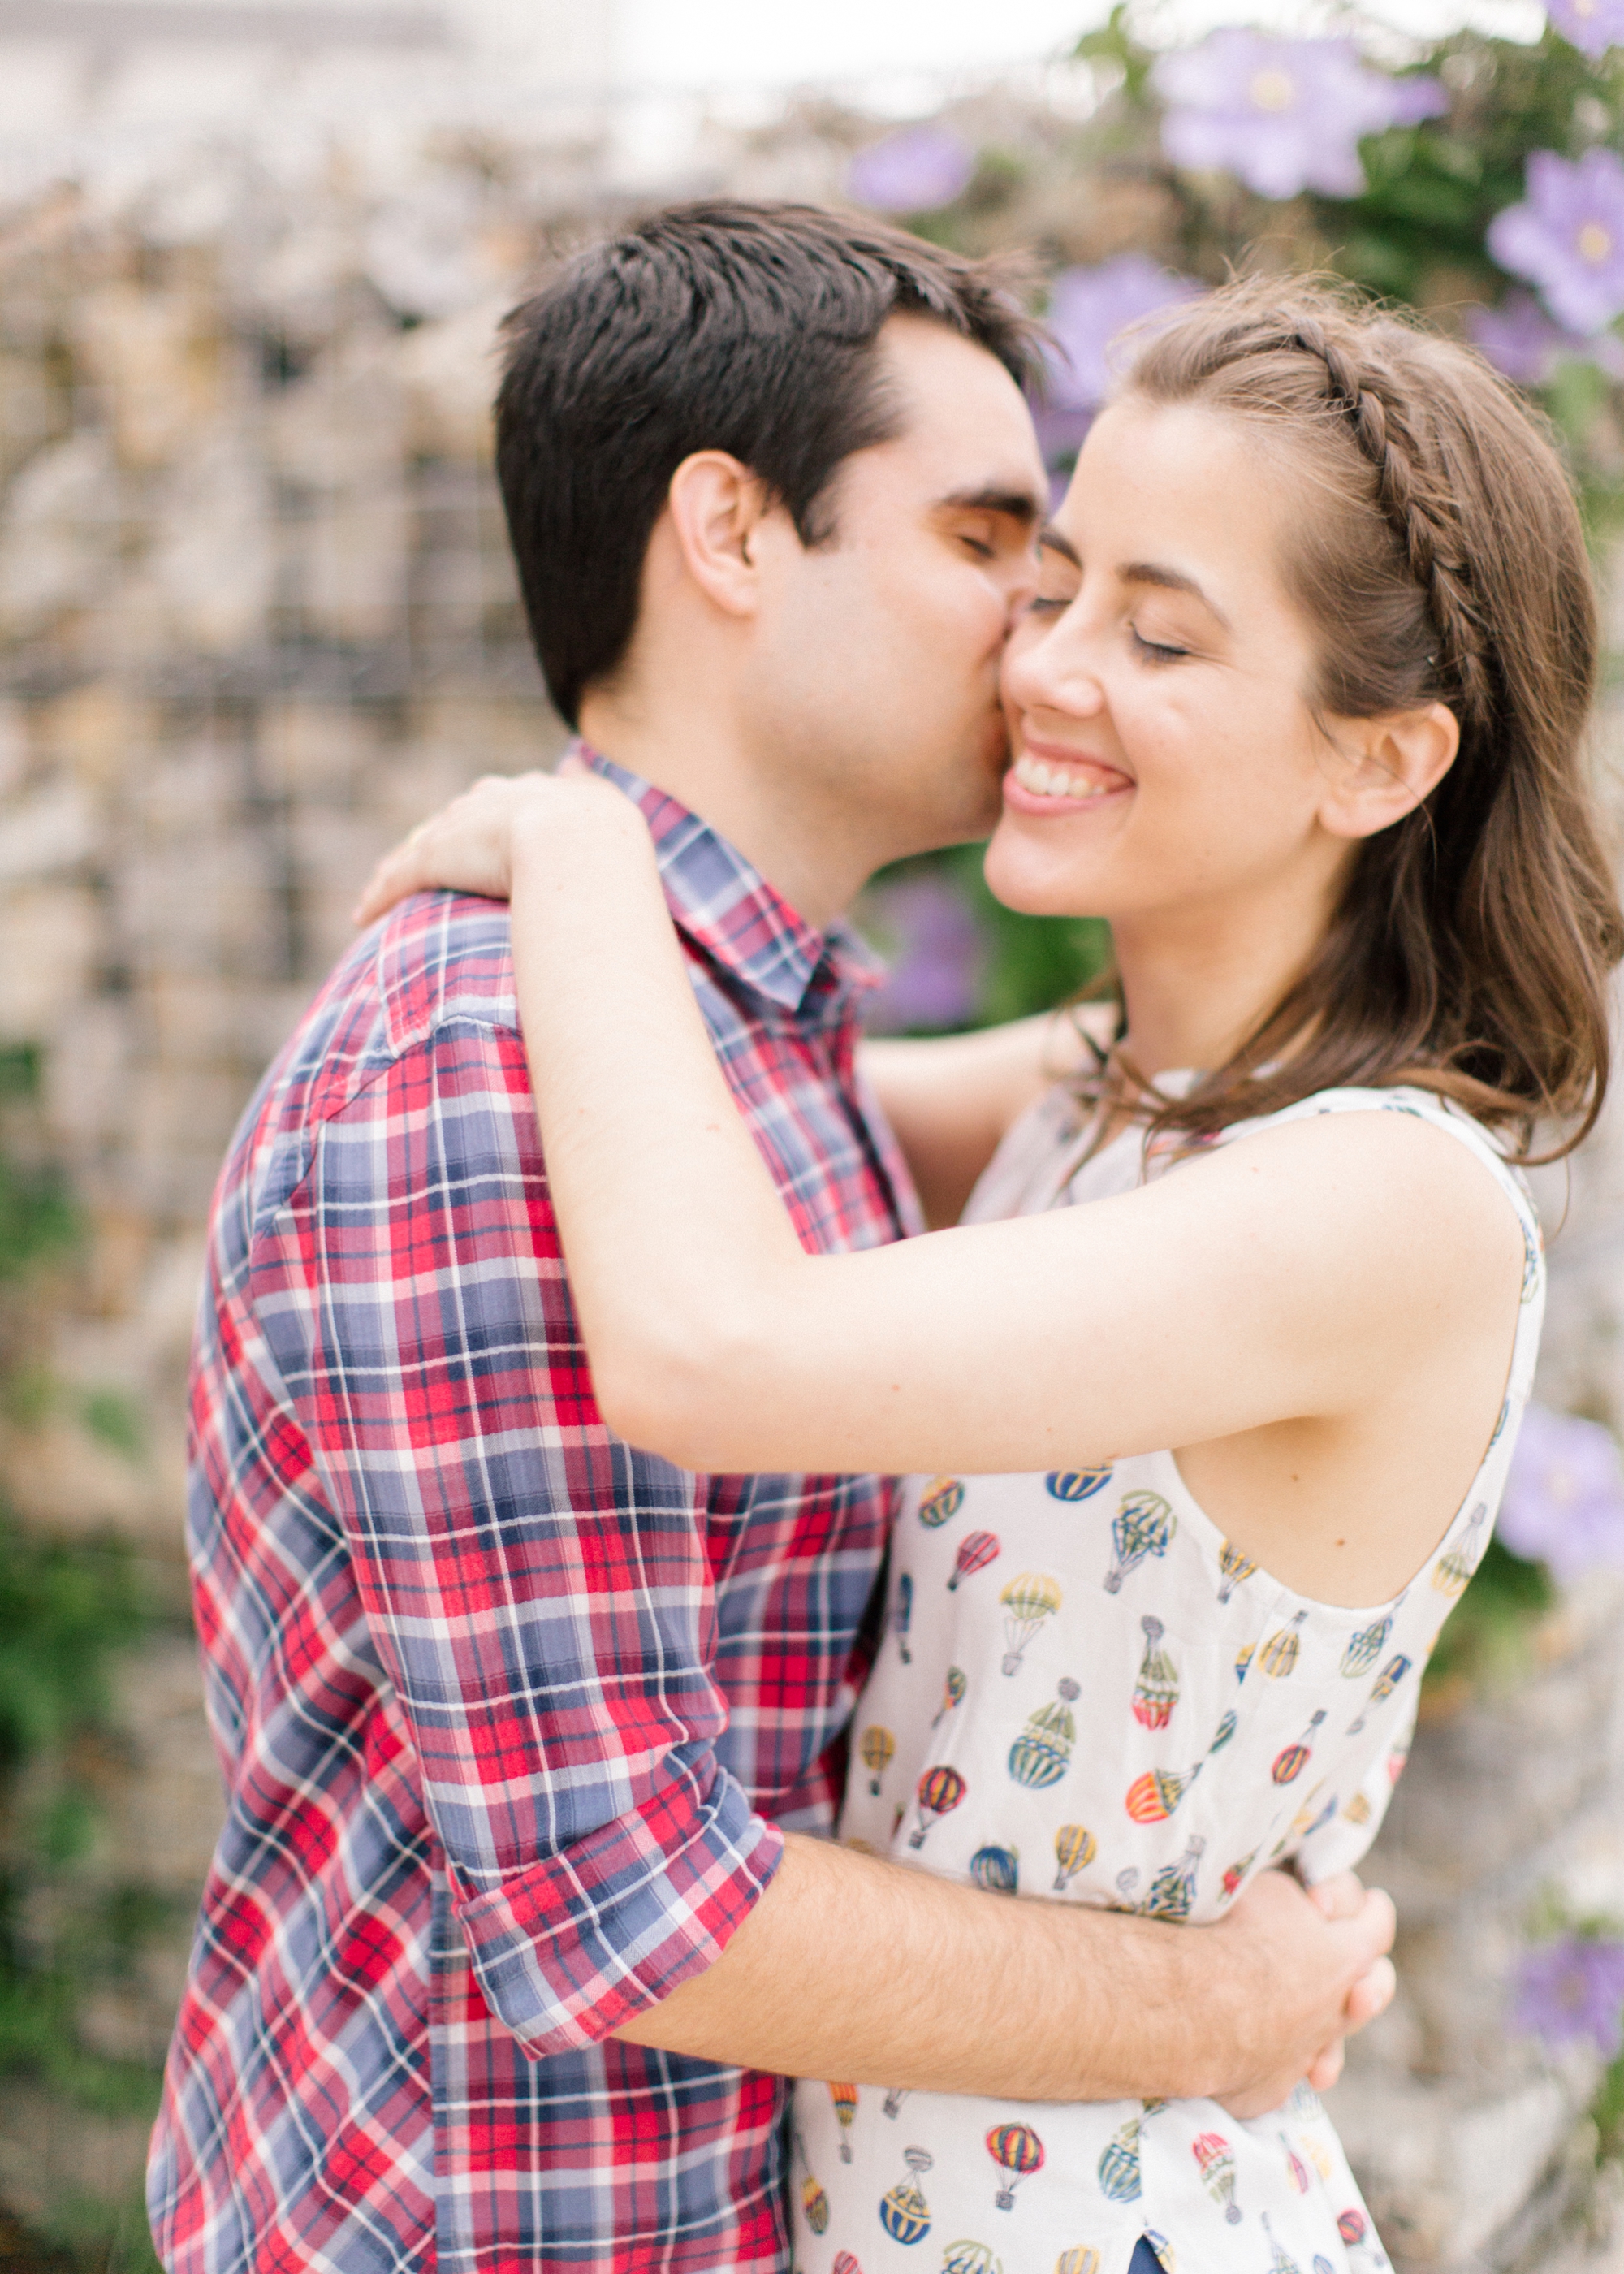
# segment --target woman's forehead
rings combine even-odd
[[[1283,501],[1274,471],[1240,421],[1198,404],[1162,405],[1128,395],[1101,411],[1088,436],[1055,522],[1086,559],[1178,558],[1209,588],[1213,580],[1251,582],[1260,577],[1278,590],[1275,566]]]

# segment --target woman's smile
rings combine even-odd
[[[1004,779],[1004,804],[1015,813],[1051,818],[1121,800],[1135,785],[1125,772],[1098,759],[1068,752],[1059,746],[1034,744],[1030,737],[1023,737],[1024,746]]]

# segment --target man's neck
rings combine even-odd
[[[890,852],[868,841],[858,817],[845,814],[836,820],[804,795],[792,759],[770,768],[739,746],[737,738],[712,721],[692,723],[673,717],[648,718],[600,696],[583,701],[581,715],[582,737],[590,747],[687,806],[737,849],[809,926],[822,930],[844,910]]]

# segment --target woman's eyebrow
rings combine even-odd
[[[1187,594],[1198,600],[1225,630],[1233,629],[1228,618],[1193,577],[1184,572],[1166,565],[1151,562],[1132,562],[1121,567],[1116,573],[1123,583],[1145,584]]]

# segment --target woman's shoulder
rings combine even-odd
[[[1341,1204],[1367,1216],[1373,1238],[1417,1243],[1417,1260],[1430,1256],[1440,1266],[1475,1261],[1482,1242],[1492,1247],[1505,1237],[1507,1204],[1518,1229],[1523,1252],[1523,1299],[1527,1302],[1543,1283],[1543,1244],[1538,1215],[1527,1182],[1508,1156],[1508,1141],[1447,1096],[1416,1084],[1373,1088],[1350,1086],[1318,1091],[1273,1112],[1229,1126],[1215,1141],[1225,1150],[1288,1132],[1293,1150],[1313,1148],[1314,1167],[1326,1171],[1322,1202],[1328,1210]]]

